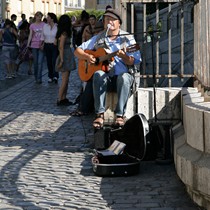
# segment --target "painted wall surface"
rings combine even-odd
[[[21,19],[21,15],[22,13],[26,14],[26,18],[28,19],[31,15],[33,18],[34,14],[38,11],[40,11],[45,15],[45,17],[48,12],[52,12],[56,14],[57,15],[62,15],[60,14],[64,13],[64,8],[63,1],[61,0],[5,0],[7,1],[2,1],[2,15],[1,13],[2,18],[10,18],[12,14],[16,14],[17,15],[17,19],[16,23],[18,23]]]

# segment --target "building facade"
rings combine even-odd
[[[40,11],[45,15],[45,17],[48,12],[53,12],[59,16],[60,15],[69,12],[77,10],[105,10],[106,6],[109,5],[114,8],[117,1],[113,0],[0,0],[0,19],[3,19],[10,18],[12,14],[16,14],[17,16],[17,20],[18,22],[21,18],[21,14],[23,13],[27,15],[26,16],[27,20],[30,16],[35,16],[33,15],[37,12],[35,11]]]
[[[56,15],[60,15],[64,13],[64,8],[63,1],[61,0],[0,0],[0,4],[1,12],[0,16],[2,19],[11,18],[9,17],[13,14],[16,14],[17,16],[17,20],[18,22],[21,18],[21,14],[23,13],[27,15],[26,16],[27,20],[31,15],[33,17],[34,15],[37,11],[41,11],[44,15],[45,17],[48,12],[52,12],[56,14]]]
[[[105,10],[106,6],[109,5],[113,8],[115,8],[115,2],[118,2],[114,0],[86,0],[85,3],[85,5],[86,9],[90,9],[101,10]]]
[[[64,0],[64,10],[65,12],[69,12],[77,10],[84,10],[85,8],[85,4],[86,4],[85,0]]]
[[[64,0],[64,10],[65,12],[69,12],[77,10],[105,10],[106,6],[109,5],[114,8],[115,8],[115,0]]]

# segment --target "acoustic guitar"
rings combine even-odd
[[[113,52],[109,54],[108,55],[104,49],[105,48],[99,48],[96,50],[85,50],[85,52],[92,55],[96,58],[96,62],[93,64],[88,63],[87,60],[81,59],[78,60],[78,72],[79,76],[82,81],[88,81],[97,70],[102,70],[106,72],[108,69],[109,61],[112,60],[113,60],[113,58],[117,53],[118,51]],[[135,44],[130,46],[125,49],[126,52],[134,52],[140,49],[140,48],[138,44]]]

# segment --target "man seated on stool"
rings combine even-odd
[[[141,57],[140,52],[136,46],[136,42],[133,36],[126,32],[120,29],[121,23],[122,25],[122,20],[118,11],[110,8],[105,11],[103,21],[105,30],[83,43],[75,49],[75,55],[80,59],[85,60],[89,63],[88,68],[92,66],[98,65],[100,67],[93,74],[93,83],[94,105],[96,116],[92,126],[96,129],[99,129],[103,127],[104,121],[105,104],[106,92],[116,90],[118,99],[114,112],[116,116],[114,124],[119,126],[123,126],[125,122],[125,114],[127,102],[130,94],[132,84],[134,80],[133,75],[128,71],[132,66],[141,62]],[[100,48],[105,50],[106,54],[110,56],[108,60],[108,64],[100,65],[101,63],[99,59],[95,59],[100,56],[95,56],[91,54],[90,50],[96,51]],[[132,49],[128,47],[132,45]],[[88,53],[84,50],[89,50]]]

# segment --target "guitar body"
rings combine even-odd
[[[96,58],[97,62],[95,64],[91,64],[86,61],[88,60],[80,59],[78,61],[78,72],[79,76],[82,81],[88,81],[97,70],[103,70],[104,72],[108,71],[108,62],[106,61],[114,60],[114,58],[113,58],[117,53],[118,51],[113,52],[109,54],[107,54],[105,50],[102,48],[100,48],[95,51],[91,50],[85,50],[85,52],[92,55]],[[139,45],[135,44],[126,48],[126,52],[134,52],[140,49]]]
[[[86,61],[88,60],[79,59],[78,64],[78,72],[79,76],[82,81],[88,81],[97,70],[104,70],[104,66],[103,62],[99,62],[98,64],[91,64]],[[92,55],[96,58],[98,58],[107,54],[105,50],[102,48],[100,48],[95,51],[91,50],[85,50],[85,52]]]

